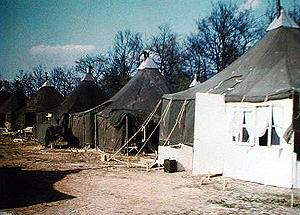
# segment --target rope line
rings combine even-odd
[[[177,125],[181,120],[182,119],[185,108],[187,101],[187,99],[185,99],[185,100],[178,115],[175,123],[166,140],[165,139],[165,143],[162,145],[164,146],[166,145],[175,129]]]
[[[163,119],[164,121],[166,114],[167,116],[167,113],[170,108],[172,101],[171,99],[170,101],[166,107],[166,108],[163,113],[159,121],[151,133],[147,139],[144,143],[140,150],[139,150],[135,156],[136,158],[138,155],[142,150],[145,146],[156,130],[161,123]]]
[[[131,135],[133,136],[127,140],[122,147],[119,148],[112,156],[109,160],[109,161],[113,159],[117,153],[118,154],[134,137],[150,122],[150,120],[154,115],[158,108],[161,103],[161,99],[159,102],[153,110],[146,119],[141,126],[135,133],[136,134]]]

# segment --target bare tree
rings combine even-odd
[[[8,92],[12,92],[13,90],[12,85],[9,81],[5,80],[1,80],[0,78],[0,89],[4,86]]]
[[[67,96],[68,95],[78,86],[80,80],[75,74],[77,73],[71,68],[65,68],[57,67],[50,71],[50,82],[63,96]]]
[[[152,36],[148,45],[149,49],[157,53],[158,57],[158,63],[160,67],[161,72],[170,82],[178,91],[186,89],[190,80],[190,74],[185,69],[185,59],[184,52],[182,44],[179,39],[179,36],[173,32],[168,24],[163,24],[158,27],[159,31],[156,35]]]
[[[135,70],[139,64],[139,57],[143,49],[144,49],[143,44],[142,37],[140,33],[134,33],[129,30],[119,31],[116,35],[114,39],[114,44],[112,48],[109,52],[107,62],[106,60],[107,65],[106,69],[103,74],[102,83],[104,90],[108,92],[111,95],[113,95],[127,83],[130,78],[130,76]]]
[[[22,88],[25,94],[30,97],[37,91],[39,90],[39,89],[46,80],[46,70],[45,66],[41,65],[38,65],[34,67],[33,66],[32,71],[28,71],[20,70],[18,75],[16,75],[16,80],[15,78],[14,83],[20,83],[17,85],[22,85]]]
[[[209,16],[197,21],[198,33],[196,34],[192,34],[188,39],[187,51],[188,49],[190,54],[191,52],[200,53],[201,57],[194,62],[197,66],[200,73],[203,72],[213,74],[221,71],[235,60],[253,45],[261,36],[261,29],[256,22],[251,13],[251,11],[247,10],[240,11],[237,6],[230,2],[218,1],[217,3],[212,5],[212,11]]]
[[[87,56],[82,56],[79,60],[75,61],[76,66],[75,64],[74,70],[77,72],[84,73],[86,73],[87,68],[90,66],[92,66],[93,70],[92,71],[95,81],[101,83],[101,81],[103,78],[103,74],[105,73],[107,65],[107,59],[106,57],[102,55],[98,55],[94,56],[86,55]]]
[[[289,16],[298,24],[299,27],[300,25],[300,3],[296,4],[295,2],[294,5],[292,9],[288,11]]]
[[[198,35],[200,34],[195,34],[191,33],[187,38],[185,42],[185,49],[186,47],[185,54],[185,60],[187,68],[192,74],[197,74],[198,77],[204,81],[208,79],[207,78],[211,76],[213,74],[210,74],[212,70],[212,64],[213,64],[210,59],[206,57],[205,52],[205,41]]]

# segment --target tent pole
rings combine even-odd
[[[299,92],[294,91],[292,95],[293,104],[292,123],[293,128],[294,132],[294,137],[291,144],[292,144],[291,151],[291,159],[292,165],[291,163],[292,172],[292,176],[291,181],[292,179],[291,196],[291,207],[293,207],[294,203],[294,197],[293,188],[296,187],[297,187],[297,180],[298,182],[297,175],[298,175],[297,172],[298,171],[297,164],[298,163],[300,150],[299,149],[299,131],[297,130],[300,122],[299,117],[299,103],[300,105],[299,98]],[[296,153],[296,161],[295,163],[294,158],[293,154]],[[296,182],[296,184],[293,183]],[[298,140],[298,144],[297,142]]]
[[[277,19],[280,15],[281,11],[281,5],[280,0],[277,0],[276,3],[276,9],[277,9],[276,13]]]
[[[94,142],[96,150],[98,150],[97,139],[97,118],[95,117],[97,117],[95,113],[94,118]]]
[[[125,142],[129,141],[128,140],[128,118],[127,114],[125,118],[126,124],[126,128],[125,129],[126,131]],[[130,143],[127,143],[126,148],[126,152],[128,157],[128,149],[129,145],[128,144]]]

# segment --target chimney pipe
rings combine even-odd
[[[93,74],[92,73],[93,68],[90,64],[87,69],[87,73]]]
[[[149,56],[149,53],[146,51],[143,52],[144,58],[145,61]]]
[[[281,12],[281,5],[280,0],[276,0],[276,6],[277,12],[276,17],[278,18],[280,16]]]

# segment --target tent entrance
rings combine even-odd
[[[25,114],[25,126],[33,126],[36,122],[36,114],[33,112],[28,112],[26,113]]]
[[[0,113],[0,127],[3,128],[5,127],[6,115],[4,113]]]
[[[300,158],[300,104],[299,93],[297,92],[296,91],[294,95],[293,112],[293,130],[295,131],[294,136],[294,152],[297,153],[297,159],[299,162]]]

